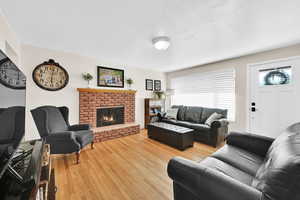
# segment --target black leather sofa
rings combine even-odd
[[[231,133],[227,138],[227,144],[209,157],[200,162],[195,162],[178,157],[171,160],[168,165],[168,174],[173,179],[174,189],[174,199],[177,200],[241,200],[300,200],[300,122],[287,128],[276,140],[269,138],[250,134],[236,133]]]
[[[181,106],[175,105],[171,108],[178,108],[177,119],[172,119],[164,118],[165,114],[159,115],[159,121],[171,124],[182,126],[188,128],[194,129],[194,140],[200,142],[216,147],[223,142],[228,132],[228,125],[229,123],[227,119],[227,110],[212,108],[199,107],[185,106]],[[206,125],[205,122],[211,114],[215,113],[222,114],[222,118],[212,123],[211,126]]]

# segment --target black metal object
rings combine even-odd
[[[98,108],[97,111],[97,127],[110,126],[108,125],[123,124],[124,122],[124,106],[120,106],[116,107],[106,107]]]

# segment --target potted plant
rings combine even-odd
[[[126,79],[126,83],[128,84],[128,88],[131,89],[131,85],[133,84],[133,80],[131,78],[127,78],[129,79]]]
[[[159,99],[163,99],[165,97],[165,93],[162,91],[154,91],[155,98]]]
[[[83,73],[82,76],[84,80],[88,82],[88,88],[90,88],[90,82],[93,78],[93,76],[89,73]]]

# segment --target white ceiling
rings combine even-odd
[[[23,43],[31,44],[36,46],[76,53],[97,58],[105,63],[111,63],[129,66],[147,68],[163,71],[170,71],[207,63],[288,45],[300,42],[300,0],[294,0],[84,0],[53,0],[49,1],[33,0],[0,0],[0,6],[3,12]],[[153,48],[151,42],[152,38],[161,35],[168,35],[171,39],[171,47],[166,51],[159,51]]]

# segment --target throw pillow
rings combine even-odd
[[[211,114],[205,122],[206,125],[211,126],[212,122],[221,118],[222,118],[222,114],[219,114],[215,112],[212,114]]]
[[[165,117],[169,119],[177,119],[178,108],[170,108],[172,109],[168,109],[166,113]]]

